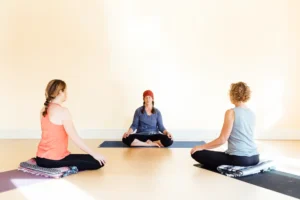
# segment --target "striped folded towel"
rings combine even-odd
[[[51,168],[48,168],[40,167],[36,164],[36,160],[33,158],[32,158],[27,161],[23,162],[21,162],[19,168],[18,166],[18,170],[28,173],[49,178],[60,178],[74,174],[78,173],[78,171],[77,167],[73,166],[69,167]]]
[[[240,177],[252,175],[256,174],[273,170],[276,168],[274,162],[270,160],[266,160],[268,161],[262,161],[256,165],[252,166],[245,167],[241,166],[223,165],[220,166],[216,169],[222,174],[231,177]]]

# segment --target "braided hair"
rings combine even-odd
[[[45,95],[46,99],[44,103],[45,108],[42,114],[43,114],[44,118],[47,114],[47,112],[49,105],[54,98],[58,95],[60,91],[64,91],[66,87],[66,83],[64,81],[57,79],[53,79],[55,80],[51,80],[48,84],[45,91]]]

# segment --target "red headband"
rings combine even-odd
[[[143,98],[145,98],[147,96],[151,96],[153,100],[154,98],[154,96],[152,91],[150,90],[146,90],[143,94]]]

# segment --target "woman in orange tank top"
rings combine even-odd
[[[62,104],[67,98],[66,84],[64,81],[55,79],[49,82],[45,92],[46,100],[40,114],[41,120],[42,137],[38,147],[36,161],[38,166],[49,168],[54,168],[68,166],[73,166],[77,167],[79,171],[88,170],[94,170],[103,167],[105,163],[105,157],[94,152],[88,147],[78,135],[72,121],[71,115],[68,109],[62,106]],[[68,150],[68,140],[69,136],[77,146],[88,154],[71,154]]]

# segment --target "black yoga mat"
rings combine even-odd
[[[235,179],[254,185],[267,189],[280,193],[293,197],[300,199],[300,176],[274,170],[272,171],[266,172],[248,176],[242,177],[236,177]],[[211,170],[204,167],[199,164],[194,165],[194,166],[218,173],[220,173],[216,170]]]
[[[193,148],[195,146],[205,144],[205,142],[203,141],[174,141],[172,145],[166,148]],[[123,144],[123,142],[121,141],[104,141],[103,143],[98,146],[101,148],[129,148],[127,145]],[[158,148],[156,147],[133,147],[135,148]]]
[[[0,193],[8,191],[22,187],[29,185],[35,184],[49,180],[51,179],[49,178],[42,177],[40,176],[36,176],[31,174],[16,170],[10,170],[12,171],[8,171],[2,172],[0,174]]]

